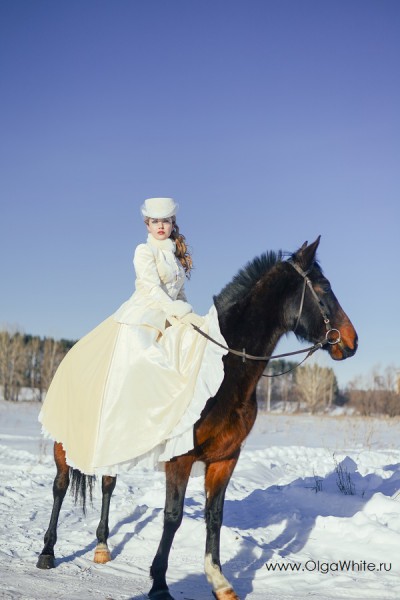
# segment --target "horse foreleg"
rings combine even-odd
[[[107,543],[109,532],[109,516],[110,500],[116,484],[116,477],[106,476],[102,476],[102,497],[101,518],[96,533],[98,542],[95,550],[94,561],[96,563],[105,563],[111,560],[111,555]]]
[[[41,553],[38,558],[37,567],[43,569],[55,568],[54,546],[57,540],[57,527],[60,510],[67,490],[69,485],[69,467],[66,462],[65,452],[61,443],[54,443],[54,458],[56,463],[57,473],[53,485],[53,508],[48,529],[45,534],[44,539],[45,544]]]
[[[182,456],[166,464],[166,496],[164,514],[164,525],[162,537],[156,554],[151,565],[150,574],[153,580],[153,584],[149,594],[149,599],[166,600],[173,600],[173,598],[169,593],[166,581],[166,574],[168,566],[168,559],[174,536],[182,521],[184,498],[188,480],[193,462],[193,457],[189,456]]]
[[[239,453],[233,458],[209,464],[206,469],[205,483],[206,495],[206,508],[205,513],[207,536],[206,541],[205,564],[205,571],[208,581],[212,585],[214,594],[217,600],[239,600],[230,583],[224,576],[221,569],[220,558],[220,533],[223,517],[223,508],[226,489],[238,459]]]

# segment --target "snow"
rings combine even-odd
[[[398,447],[399,420],[273,414],[260,414],[255,427],[247,441],[227,492],[221,540],[221,556],[224,574],[232,583],[240,598],[249,600],[356,599],[399,599],[400,579],[400,451]],[[35,567],[49,519],[52,501],[52,482],[55,474],[51,442],[42,439],[37,418],[39,406],[36,402],[7,403],[0,400],[0,533],[2,544],[0,551],[0,598],[34,600],[46,598],[74,599],[137,600],[146,598],[150,587],[149,568],[161,534],[163,513],[164,483],[163,473],[137,469],[119,476],[111,505],[109,545],[114,559],[105,565],[97,565],[92,562],[101,497],[97,484],[93,504],[85,518],[68,494],[61,511],[56,549],[57,567],[46,572]],[[204,600],[213,596],[203,571],[205,536],[203,517],[204,496],[202,477],[192,477],[189,483],[183,523],[176,536],[169,562],[168,578],[172,595],[178,600]],[[353,495],[341,493],[338,486],[339,473],[344,486],[355,490]]]

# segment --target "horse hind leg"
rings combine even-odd
[[[106,476],[102,476],[102,499],[101,518],[96,533],[98,542],[95,551],[94,558],[94,562],[102,564],[106,563],[111,560],[111,554],[109,550],[107,542],[109,534],[109,513],[111,497],[116,485],[116,477]]]
[[[54,546],[57,540],[57,527],[60,510],[67,490],[69,485],[69,467],[66,462],[65,452],[61,443],[54,443],[54,457],[57,469],[57,473],[53,485],[53,506],[49,526],[45,534],[44,539],[45,544],[37,562],[37,567],[43,569],[55,568]]]
[[[220,560],[220,532],[222,524],[225,493],[229,481],[238,459],[239,453],[233,458],[209,464],[206,469],[205,483],[206,493],[206,508],[205,512],[207,536],[206,538],[205,571],[208,581],[212,585],[214,597],[218,600],[240,600],[230,583],[225,577],[222,572]]]

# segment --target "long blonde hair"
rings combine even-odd
[[[176,248],[175,254],[179,260],[185,271],[186,276],[189,280],[191,274],[191,270],[193,267],[193,263],[191,255],[188,247],[186,243],[186,239],[184,235],[179,232],[179,227],[174,219],[172,232],[170,237],[174,242],[175,240]]]

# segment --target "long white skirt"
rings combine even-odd
[[[193,448],[193,425],[198,420],[207,400],[216,394],[222,382],[224,374],[222,358],[225,351],[202,336],[189,325],[179,324],[168,327],[162,336],[152,327],[122,324],[110,317],[75,344],[59,366],[46,396],[39,418],[44,435],[64,445],[68,464],[86,474],[116,475],[122,466],[129,468],[137,464],[153,468],[174,457],[185,453]],[[219,328],[216,310],[213,306],[206,316],[202,329],[220,343],[225,344]]]

